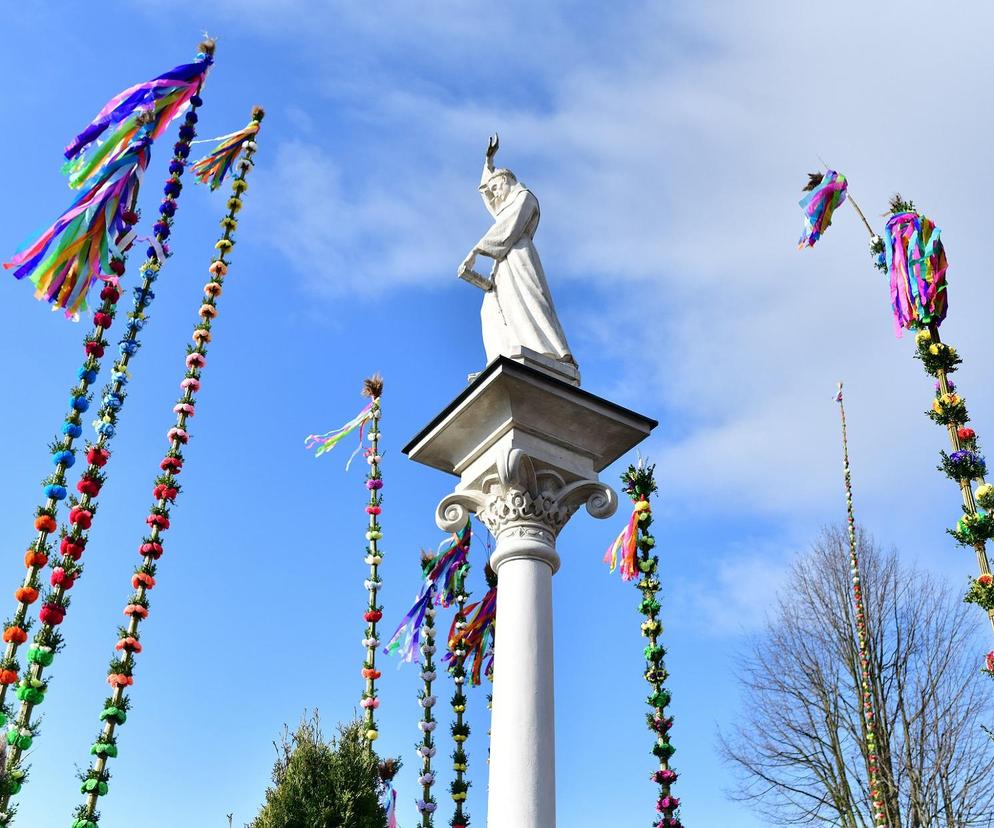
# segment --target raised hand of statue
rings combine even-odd
[[[493,159],[499,148],[499,135],[496,133],[489,138],[487,151],[486,152],[486,158],[489,166],[492,167],[493,163]]]

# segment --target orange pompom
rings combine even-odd
[[[9,643],[14,643],[18,645],[23,644],[27,639],[27,632],[23,629],[17,626],[10,626],[5,629],[2,637],[4,642]]]
[[[38,599],[39,593],[37,589],[30,587],[20,587],[15,591],[14,596],[19,603],[30,604],[34,603]]]
[[[42,568],[46,566],[49,558],[44,553],[28,550],[25,555],[25,566],[31,568],[31,567]]]

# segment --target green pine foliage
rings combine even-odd
[[[272,772],[273,785],[267,789],[265,802],[256,818],[249,824],[249,828],[386,828],[386,815],[380,804],[379,758],[367,747],[362,722],[358,720],[339,726],[337,736],[327,741],[321,731],[319,715],[316,710],[312,716],[305,715],[292,736],[286,728],[277,747],[278,757]]]

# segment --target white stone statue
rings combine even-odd
[[[569,381],[579,384],[579,373],[556,313],[542,265],[533,241],[539,222],[540,211],[537,199],[509,169],[495,168],[493,161],[499,146],[497,135],[490,139],[479,189],[486,207],[495,220],[494,225],[473,248],[459,267],[458,276],[485,291],[481,312],[484,347],[488,364],[500,355],[527,360],[528,356],[538,354],[557,365]],[[489,279],[472,270],[478,254],[493,259],[493,269]]]

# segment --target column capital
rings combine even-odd
[[[575,512],[584,505],[595,518],[607,518],[615,514],[619,500],[613,489],[597,479],[584,479],[567,483],[561,474],[536,462],[521,449],[511,449],[497,454],[493,472],[483,477],[478,487],[458,490],[441,501],[436,512],[436,523],[444,531],[458,531],[472,513],[482,520],[498,542],[498,550],[491,561],[495,569],[506,559],[525,556],[546,559],[555,572],[560,564],[554,546],[558,534]]]

